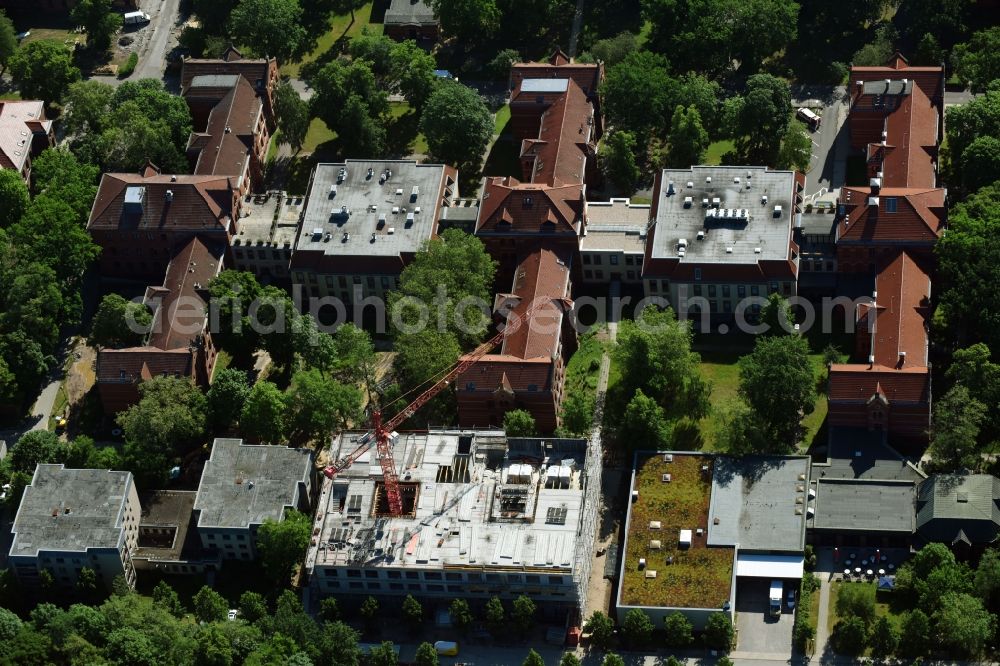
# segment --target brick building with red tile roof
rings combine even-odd
[[[511,73],[511,130],[521,142],[519,156],[523,180],[512,177],[485,177],[475,232],[498,263],[497,283],[503,289],[512,286],[503,303],[516,303],[514,313],[522,312],[533,303],[545,302],[523,329],[506,336],[500,352],[486,356],[456,380],[460,423],[464,426],[500,425],[506,410],[525,409],[532,413],[541,432],[550,432],[558,426],[564,379],[563,356],[575,347],[575,337],[566,314],[571,308],[571,273],[586,222],[586,182],[596,174],[596,147],[600,132],[598,89],[604,74],[602,65],[576,63],[559,49],[545,62],[515,63]]]
[[[567,315],[571,308],[571,252],[544,247],[527,255],[517,268],[510,293],[498,295],[498,311],[506,314],[504,323],[535,307],[527,324],[515,327],[505,336],[498,353],[485,355],[455,380],[460,425],[464,427],[501,426],[505,412],[514,409],[525,409],[532,413],[540,432],[550,432],[558,426],[558,412],[562,397],[565,367],[563,357],[575,350],[576,339]]]
[[[144,345],[125,349],[103,349],[98,354],[96,371],[98,390],[106,413],[114,414],[139,401],[139,384],[158,376],[186,377],[203,388],[209,385],[214,369],[217,354],[208,325],[207,306],[207,285],[221,270],[224,247],[196,236],[171,258],[162,286],[147,287],[144,303],[154,311],[153,323]]]
[[[930,425],[932,392],[928,356],[927,319],[930,313],[930,270],[934,247],[946,225],[946,190],[937,186],[938,147],[943,137],[943,67],[912,67],[898,52],[882,67],[852,67],[850,77],[850,113],[848,119],[852,149],[865,155],[869,187],[843,187],[839,198],[835,234],[838,270],[842,274],[875,274],[874,305],[860,305],[856,314],[857,362],[831,366],[828,389],[830,426],[858,426],[880,431],[897,440],[926,442]]]
[[[236,230],[242,199],[236,179],[226,176],[161,174],[154,165],[148,163],[141,174],[109,173],[103,174],[87,228],[93,239],[102,249],[99,261],[100,274],[104,277],[154,280],[162,277],[175,253],[197,235],[227,248]]]
[[[239,75],[248,82],[262,101],[265,115],[271,131],[276,128],[273,95],[279,80],[278,64],[275,58],[261,58],[257,59],[245,58],[234,46],[230,46],[219,59],[208,59],[186,58],[182,62],[181,79],[181,93],[187,100],[191,92],[191,87],[197,77],[205,76],[210,77],[232,75]],[[233,84],[224,84],[226,91]],[[193,115],[197,116],[199,112],[192,108]]]
[[[925,439],[930,423],[931,380],[929,367],[926,321],[930,311],[930,279],[927,272],[909,252],[903,250],[877,274],[873,305],[858,306],[856,334],[857,357],[868,359],[866,363],[835,364],[831,366],[828,391],[830,426],[861,427],[882,431],[897,438],[908,439]]]

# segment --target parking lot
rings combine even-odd
[[[768,614],[770,580],[753,578],[740,578],[738,584],[736,603],[737,616],[738,644],[737,649],[739,653],[752,653],[791,656],[791,650],[794,615],[783,601],[781,615],[776,618]]]
[[[846,160],[849,149],[849,137],[845,121],[849,110],[846,97],[846,89],[842,86],[797,86],[792,90],[793,106],[809,108],[821,116],[822,120],[821,126],[810,134],[812,145],[812,160],[809,171],[806,175],[806,184],[805,193],[807,197],[823,191],[829,192],[843,185],[846,174]]]

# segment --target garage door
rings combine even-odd
[[[741,577],[750,577],[780,579],[798,579],[803,576],[804,555],[749,554],[739,553],[737,560],[736,576]]]

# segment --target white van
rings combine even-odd
[[[128,26],[131,25],[142,25],[150,22],[150,16],[144,12],[140,11],[136,11],[132,12],[124,13],[123,19],[124,25]]]
[[[806,123],[810,130],[815,131],[820,127],[821,121],[821,117],[810,109],[804,107],[797,110],[796,117]]]

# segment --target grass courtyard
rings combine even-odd
[[[343,39],[349,39],[361,34],[363,30],[367,30],[370,34],[382,34],[383,25],[370,23],[373,3],[368,2],[355,11],[353,23],[350,13],[337,15],[331,17],[329,30],[317,39],[316,46],[299,60],[281,64],[281,74],[295,78],[299,77],[302,67],[325,57],[334,57],[330,52]]]

